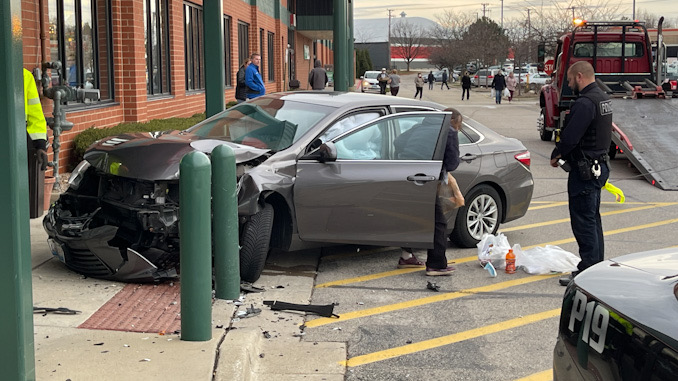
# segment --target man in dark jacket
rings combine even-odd
[[[248,57],[245,62],[241,66],[238,71],[236,76],[237,82],[235,96],[237,103],[241,103],[247,100],[247,87],[245,78],[246,76],[246,70],[251,61]]]
[[[463,75],[461,82],[462,82],[462,102],[464,99],[464,94],[466,94],[466,99],[468,100],[470,95],[471,81],[469,73],[466,70]]]
[[[321,60],[316,59],[314,64],[314,68],[310,71],[309,76],[309,81],[308,79],[309,84],[313,90],[324,90],[326,85],[328,82],[328,77],[325,70],[322,66]]]
[[[449,91],[450,88],[447,82],[448,80],[448,75],[446,70],[443,70],[442,75],[441,91],[443,88],[443,86],[446,86]]]
[[[429,90],[433,90],[435,80],[435,76],[431,70],[427,77],[427,81],[429,85]]]
[[[585,61],[579,61],[569,67],[567,73],[568,85],[578,96],[565,119],[565,126],[561,132],[560,139],[552,153],[551,166],[558,167],[560,158],[564,160],[569,167],[567,188],[571,227],[579,247],[580,262],[577,270],[569,277],[560,279],[560,284],[566,286],[571,278],[587,268],[604,260],[604,240],[600,209],[601,189],[605,184],[609,176],[608,157],[607,153],[611,144],[612,122],[612,108],[609,96],[602,91],[595,81],[595,74],[592,65]]]
[[[495,100],[496,104],[501,104],[502,94],[503,91],[506,87],[506,83],[505,78],[501,70],[500,69],[494,77],[491,86],[495,91]]]

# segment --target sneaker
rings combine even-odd
[[[415,268],[424,267],[425,263],[417,259],[416,256],[412,255],[413,256],[408,259],[403,259],[402,257],[400,258],[398,263],[397,268],[401,269],[406,268]]]
[[[568,285],[576,276],[576,275],[580,272],[576,271],[566,276],[562,277],[559,278],[559,284],[562,286],[568,286]]]
[[[448,276],[452,274],[455,270],[455,267],[451,266],[442,269],[426,268],[426,275],[429,276]]]

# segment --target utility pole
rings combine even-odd
[[[635,20],[635,16],[636,4],[635,6],[636,1],[634,0],[633,1],[633,7],[632,16],[632,20]]]
[[[566,9],[571,9],[572,11],[572,20],[575,20],[575,7],[573,6]]]
[[[504,0],[501,0],[501,28],[503,32],[503,10]]]
[[[530,14],[531,10],[529,7],[527,10],[528,34],[528,62],[531,62],[531,46],[532,42],[531,37],[531,25]]]
[[[488,3],[481,3],[481,4],[483,8],[483,18],[487,17],[486,16],[486,7],[490,4]]]
[[[391,64],[391,23],[392,13],[395,9],[387,9],[388,11],[388,68],[390,69],[392,65]]]

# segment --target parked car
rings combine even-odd
[[[371,91],[375,91],[380,92],[380,87],[377,78],[381,71],[366,71],[362,77],[361,75],[361,87],[360,85],[361,92]]]
[[[527,76],[526,77],[525,81],[529,81],[529,89],[532,90],[537,91],[544,85],[551,82],[551,76],[543,72],[539,72],[539,73]]]
[[[452,83],[457,81],[459,78],[459,74],[460,73],[453,71],[451,75],[448,72],[448,83]],[[433,73],[435,78],[435,82],[442,82],[442,78],[444,70],[439,70],[441,71],[434,71]],[[422,75],[424,79],[424,83],[428,83],[428,74],[423,73],[425,74]]]
[[[554,350],[553,365],[553,381],[574,380],[654,380],[661,381],[675,380],[678,375],[678,326],[675,321],[678,314],[678,251],[675,247],[622,256],[596,264],[577,275],[570,283],[564,295],[557,340]]]
[[[298,91],[265,95],[234,106],[186,130],[128,134],[102,139],[91,146],[69,180],[70,186],[50,208],[43,222],[54,255],[69,268],[87,276],[124,281],[155,281],[176,275],[179,256],[179,162],[185,154],[197,150],[209,154],[215,146],[226,144],[234,149],[237,167],[241,278],[247,281],[258,280],[270,248],[288,251],[340,243],[418,247],[432,247],[435,199],[449,115],[440,104],[397,97],[355,93]],[[504,137],[469,118],[459,135],[461,164],[454,174],[465,197],[466,206],[447,212],[449,237],[461,247],[474,247],[484,233],[495,233],[501,223],[517,219],[526,213],[533,191],[529,152],[519,140]],[[427,151],[419,158],[404,158],[395,150],[394,140],[410,128],[420,128],[425,124],[441,130],[430,137]]]
[[[471,79],[472,85],[476,87],[482,86],[487,87],[491,86],[494,76],[499,70],[497,67],[493,69],[482,69],[477,71],[475,75]]]

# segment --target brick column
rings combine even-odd
[[[113,19],[120,23],[120,33],[116,34],[117,39],[116,56],[121,58],[116,60],[115,70],[116,74],[116,99],[122,106],[124,114],[123,118],[125,122],[145,121],[147,117],[146,65],[145,54],[143,0],[114,0],[113,3],[119,3],[119,15],[114,15]]]

